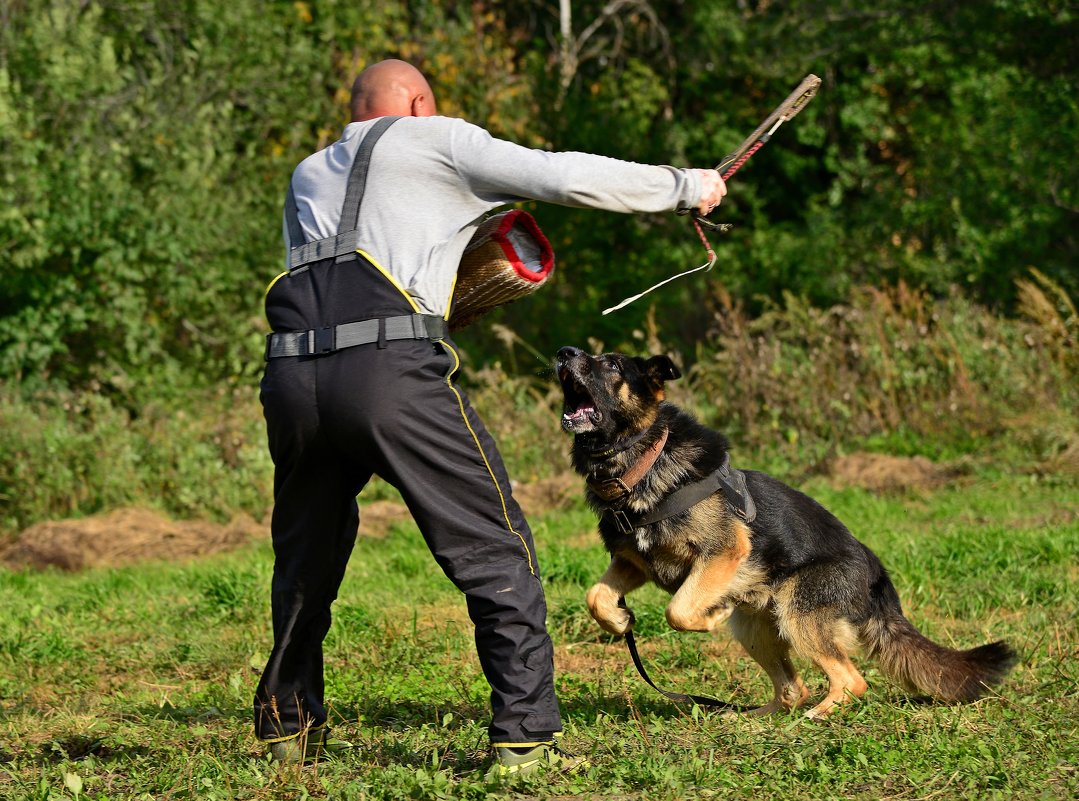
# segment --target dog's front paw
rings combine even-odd
[[[592,616],[606,632],[616,635],[621,636],[631,629],[635,621],[633,612],[619,602],[623,599],[606,584],[597,584],[590,589],[587,596],[587,605]]]
[[[722,602],[703,610],[687,608],[685,604],[672,603],[666,610],[666,618],[670,626],[675,630],[682,631],[710,632],[730,617],[734,609],[734,605]]]
[[[635,617],[630,609],[622,607],[616,607],[609,616],[602,617],[597,615],[595,611],[592,612],[594,618],[605,631],[618,636],[622,636],[632,629],[635,622]]]

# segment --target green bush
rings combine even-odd
[[[107,397],[88,392],[58,391],[26,399],[7,386],[0,394],[0,502],[0,531],[12,532],[43,520],[87,515],[134,503],[155,508],[181,518],[209,518],[224,521],[241,511],[261,520],[271,502],[271,466],[264,442],[260,412],[252,392],[203,392],[187,398],[183,404],[150,403],[136,416],[112,403]]]
[[[1063,288],[1036,274],[1021,284],[1023,319],[999,317],[955,291],[940,299],[902,284],[886,289],[863,288],[853,292],[848,303],[822,309],[791,295],[756,318],[721,290],[710,299],[713,330],[694,352],[681,354],[687,378],[669,384],[670,397],[729,435],[738,452],[761,451],[802,470],[839,451],[864,448],[944,460],[975,454],[1048,475],[1079,473],[1079,367],[1075,349],[1079,317]],[[40,520],[85,515],[132,503],[158,508],[174,516],[227,520],[240,511],[261,520],[271,504],[272,473],[254,379],[217,389],[162,390],[153,385],[137,389],[147,397],[139,403],[94,391],[53,390],[27,397],[11,384],[0,392],[0,529],[10,533]],[[496,361],[484,366],[467,366],[463,385],[497,441],[514,481],[530,482],[568,471],[571,439],[560,429],[561,393],[550,366],[532,376],[509,373]],[[579,343],[596,349],[615,348],[638,354],[674,350],[653,317],[648,329],[622,343]],[[552,361],[503,328],[504,357]],[[385,482],[375,482],[363,493],[366,500],[398,497]],[[555,567],[558,580],[574,580],[576,566]]]

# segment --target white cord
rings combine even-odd
[[[717,260],[716,252],[710,250],[711,254],[709,261],[696,268],[691,269],[670,277],[642,292],[626,299],[614,306],[603,310],[602,315],[606,315],[622,308],[639,299],[645,295],[653,291],[678,278],[700,271],[708,271],[714,266]]]

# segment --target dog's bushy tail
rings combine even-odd
[[[904,617],[897,593],[884,569],[872,593],[873,612],[861,631],[863,645],[885,675],[909,691],[920,692],[942,701],[957,702],[973,701],[983,696],[988,688],[1001,682],[1017,661],[1017,654],[1005,642],[999,641],[961,651],[948,648],[933,642],[923,635]]]

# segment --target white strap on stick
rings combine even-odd
[[[649,288],[638,294],[626,299],[614,306],[603,310],[602,314],[606,315],[618,310],[641,298],[645,295],[679,278],[701,271],[708,271],[716,264],[717,257],[714,251],[710,251],[710,257],[708,262],[697,267],[672,276]]]
[[[714,266],[717,260],[717,255],[709,243],[700,224],[695,217],[690,217],[693,225],[708,255],[708,261],[698,267],[683,272],[670,277],[636,295],[628,298],[613,307],[603,310],[602,315],[606,315],[622,308],[639,299],[645,295],[679,278],[701,271],[708,271]]]

